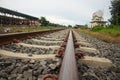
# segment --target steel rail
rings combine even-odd
[[[73,37],[72,31],[70,31],[67,43],[65,52],[62,64],[60,71],[58,80],[79,80],[78,71],[76,63],[75,54],[74,46]]]

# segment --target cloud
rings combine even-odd
[[[109,8],[110,4],[110,1],[112,0],[0,0],[0,5],[7,8],[19,11],[20,12],[32,15],[38,17],[42,16],[46,16],[50,21],[57,23],[64,24],[62,23],[67,24],[73,24],[71,25],[80,24],[85,24],[90,22],[92,17],[93,12],[94,12],[98,10],[103,10],[104,12],[104,16],[105,20],[109,19],[111,17]]]
[[[47,19],[48,20],[51,22],[59,24],[66,25],[71,24],[72,25],[77,24],[72,20],[66,19],[62,17],[56,16],[45,16]]]

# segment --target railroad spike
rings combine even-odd
[[[57,77],[55,75],[51,74],[45,74],[42,78],[41,80],[47,80],[49,78],[52,80],[57,80]]]
[[[13,39],[13,42],[18,43],[21,41],[17,39]]]
[[[78,48],[79,46],[79,44],[75,42],[74,45],[75,48]]]
[[[61,44],[62,45],[60,46],[65,48],[66,46],[66,42],[64,42]]]
[[[64,51],[60,49],[56,52],[55,58],[56,57],[62,57]]]
[[[85,55],[83,54],[84,53],[79,52],[75,53],[76,56],[80,58],[81,58]]]

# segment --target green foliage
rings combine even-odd
[[[69,28],[72,28],[72,25],[68,25]]]
[[[116,36],[120,36],[120,26],[114,25],[110,25],[109,27],[105,27],[97,26],[93,28],[92,27],[92,31],[96,32],[105,33],[111,34]]]
[[[50,26],[59,27],[66,27],[66,26],[58,24],[52,23],[47,24]]]
[[[108,21],[112,22],[110,23],[116,25],[120,25],[120,0],[112,0],[111,3],[111,8],[110,6],[111,12],[111,16],[112,16],[110,20]]]
[[[88,27],[86,26],[80,26],[81,29],[88,29]]]
[[[104,33],[108,33],[113,35],[118,36],[120,35],[120,31],[119,31],[115,29],[109,29],[111,28],[107,29],[104,29],[98,32]]]
[[[47,26],[60,27],[65,27],[67,26],[63,25],[52,23],[47,20],[46,19],[45,17],[41,17],[39,20],[39,21],[41,24],[41,26]]]
[[[41,17],[39,21],[40,21],[42,27],[43,26],[48,26],[49,22],[50,21],[47,21],[45,17]]]
[[[103,29],[105,27],[100,26],[96,26],[92,28],[92,31],[99,31]]]

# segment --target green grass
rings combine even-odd
[[[98,32],[103,33],[108,33],[113,35],[118,36],[120,35],[120,30],[114,29],[103,29]]]
[[[115,26],[113,25],[105,28],[100,26],[97,26],[93,28],[92,29],[91,31],[97,32],[110,34],[114,36],[120,36],[120,26]]]
[[[96,26],[91,29],[82,29],[84,28],[77,29],[80,31],[84,33],[86,33],[92,36],[104,41],[107,42],[120,44],[120,25],[111,25],[108,27]]]
[[[77,29],[79,31],[83,33],[85,33],[89,35],[99,39],[106,42],[115,43],[120,44],[120,37],[119,30],[116,31],[116,29],[114,30],[113,28],[112,30],[107,28],[107,29],[108,30],[104,29],[97,31],[93,31],[90,29],[79,29],[81,28]]]

